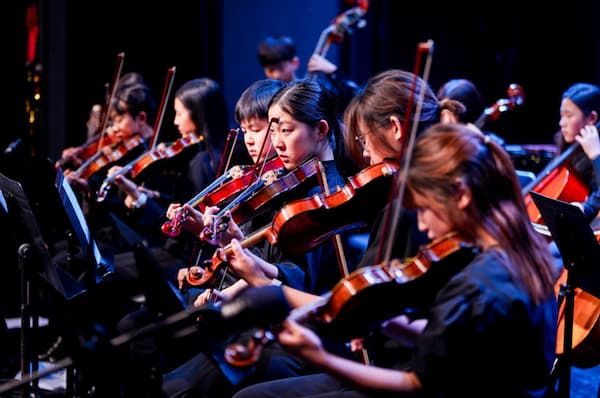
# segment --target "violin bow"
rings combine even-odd
[[[223,151],[219,162],[219,166],[215,175],[217,177],[218,177],[225,173],[230,167],[231,162],[235,147],[236,147],[240,129],[236,128],[237,129],[230,129],[227,135],[225,147]],[[234,137],[232,142],[230,145],[231,137]],[[227,161],[224,159],[227,158]]]
[[[341,276],[345,279],[350,275],[342,241],[339,233],[333,236],[333,242],[337,261]],[[330,191],[326,175],[326,171],[321,161],[320,160],[317,164],[318,173],[317,174],[319,184],[324,195],[330,195]],[[361,348],[360,353],[361,361],[366,365],[370,365],[370,360],[368,352],[365,348]]]
[[[98,153],[100,152],[103,146],[104,139],[108,125],[113,100],[116,95],[118,85],[122,72],[124,62],[125,52],[120,52],[117,56],[117,62],[114,75],[112,83],[112,89],[106,99],[105,111],[103,115],[100,132],[100,138],[99,136],[97,147],[95,152]]]
[[[156,145],[158,141],[158,137],[160,129],[164,116],[165,111],[173,84],[174,79],[176,70],[175,66],[168,69],[160,105],[158,109],[158,113],[156,117],[155,124],[153,130],[153,134],[149,150],[153,149]]]
[[[341,276],[345,278],[349,276],[349,272],[344,250],[341,239],[339,234],[335,234],[333,237],[333,241],[336,254],[336,257]],[[321,190],[325,196],[330,195],[330,191],[328,183],[325,169],[321,161],[318,161],[317,166],[317,176]]]
[[[279,123],[279,118],[270,118],[267,128],[267,133],[264,137],[258,154],[259,161],[262,157],[259,173],[256,173],[256,169],[257,165],[255,165],[255,171],[254,175],[255,179],[259,178],[263,175],[266,163],[269,159],[266,155],[269,153],[272,147],[272,142],[270,138],[270,134],[271,126],[275,123]],[[265,151],[266,144],[268,140],[268,147]],[[265,156],[263,158],[263,153]]]
[[[213,228],[211,232],[212,236],[217,236],[217,233],[224,232],[223,228],[226,228],[227,223],[222,221],[232,208],[237,204],[245,200],[259,188],[260,179],[264,172],[265,166],[268,160],[266,156],[260,162],[260,167],[257,167],[259,164],[254,164],[254,170],[253,177],[246,188],[239,193],[234,199],[216,214],[214,219]],[[266,135],[261,145],[258,156],[259,161],[261,159],[265,146],[266,141],[269,141],[269,151],[272,144],[270,139],[268,140],[268,135]],[[279,123],[279,118],[271,118],[267,127],[267,132],[269,132],[273,123]],[[260,172],[256,172],[257,168]]]
[[[384,222],[384,230],[390,238],[386,239],[385,250],[383,257],[383,263],[388,264],[391,257],[392,246],[395,239],[396,231],[401,213],[402,206],[402,200],[404,196],[406,185],[406,179],[408,175],[408,170],[416,138],[425,92],[428,82],[432,59],[434,44],[431,39],[426,42],[419,43],[416,58],[412,92],[413,94],[409,99],[407,109],[407,114],[404,120],[403,131],[408,131],[409,124],[411,119],[410,114],[412,107],[413,99],[419,75],[421,57],[425,52],[427,55],[419,95],[412,122],[408,143],[405,138],[400,153],[399,160],[403,161],[402,168],[396,179],[392,183],[392,188],[389,192],[392,199],[398,199],[393,208],[393,213],[388,209]],[[382,240],[376,259],[377,264],[381,263],[384,241]]]

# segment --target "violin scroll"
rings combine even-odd
[[[271,331],[267,329],[256,329],[247,342],[238,342],[228,345],[225,350],[224,356],[226,361],[230,364],[237,367],[244,367],[249,366],[257,362],[262,352],[262,348],[268,343],[275,340],[275,337]]]

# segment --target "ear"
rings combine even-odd
[[[588,119],[591,123],[595,125],[598,121],[598,113],[595,111],[591,111],[589,115],[588,114]]]
[[[142,123],[147,121],[147,116],[148,118],[147,112],[143,111],[139,112],[136,118],[137,119]]]
[[[292,59],[292,63],[294,67],[295,70],[299,70],[298,69],[300,65],[300,61],[298,56],[294,56]]]
[[[402,124],[399,119],[395,116],[390,116],[389,120],[390,122],[391,127],[393,130],[393,136],[396,141],[401,142],[403,135]]]
[[[458,208],[462,210],[468,207],[472,200],[472,193],[469,187],[465,184],[463,180],[459,178],[456,182],[458,186],[457,199],[457,204]]]
[[[329,131],[329,126],[327,121],[323,119],[321,119],[317,127],[318,129],[318,135],[319,141],[324,140],[326,139],[328,131]]]

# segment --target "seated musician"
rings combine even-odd
[[[588,198],[583,198],[577,203],[584,213],[587,219],[591,222],[597,215],[600,210],[600,194],[598,190],[600,186],[600,160],[598,156],[600,152],[600,142],[596,125],[600,122],[600,88],[595,85],[587,83],[576,83],[571,86],[563,93],[560,108],[560,130],[556,135],[556,142],[561,154],[575,142],[579,143],[584,151],[576,151],[567,161],[567,166],[575,172],[574,178],[578,179],[587,189]]]
[[[131,227],[147,238],[151,246],[165,245],[171,254],[183,261],[189,261],[195,249],[195,238],[185,233],[175,239],[166,237],[160,230],[168,206],[171,202],[183,200],[200,191],[215,179],[224,147],[227,129],[227,110],[223,94],[219,84],[208,78],[196,78],[183,83],[175,93],[173,103],[175,112],[174,123],[178,130],[180,138],[172,144],[160,143],[149,151],[169,153],[168,145],[177,145],[178,149],[172,156],[163,158],[156,156],[156,164],[141,163],[149,170],[144,170],[134,180],[126,173],[122,173],[121,166],[113,166],[108,171],[107,177],[115,176],[113,183],[118,189],[109,192],[119,203],[117,214]],[[143,153],[139,159],[146,159]],[[175,277],[174,269],[171,277]]]
[[[65,169],[74,169],[80,166],[91,156],[97,151],[105,146],[113,144],[114,135],[110,134],[110,129],[103,130],[104,127],[109,127],[104,125],[106,107],[99,104],[94,104],[90,111],[89,117],[86,123],[87,131],[87,141],[79,147],[67,147],[61,153],[61,158],[55,162],[55,166]],[[145,81],[142,75],[136,72],[128,72],[119,78],[115,92],[122,91],[126,86],[137,84],[146,85]]]
[[[301,80],[277,87],[271,79],[257,82],[244,91],[236,107],[236,116],[245,133],[245,142],[255,161],[259,164],[258,149],[266,138],[267,149],[271,144],[282,162],[287,173],[291,173],[306,164],[307,159],[318,159],[323,163],[327,183],[333,193],[344,181],[337,165],[337,151],[343,150],[343,143],[337,140],[341,133],[332,96],[313,80]],[[163,390],[166,396],[180,396],[184,394],[200,394],[213,397],[229,396],[242,386],[265,380],[307,373],[313,370],[275,345],[266,350],[259,364],[244,369],[231,371],[229,365],[222,363],[223,347],[216,343],[164,376]],[[269,279],[291,286],[301,291],[320,292],[330,289],[340,277],[340,272],[331,240],[327,240],[318,246],[298,255],[286,255],[268,240],[254,248],[255,256],[267,266]],[[245,225],[237,226],[232,217],[224,234],[211,234],[212,242],[219,246],[227,244],[232,237],[242,239],[256,233]],[[202,215],[190,208],[191,216],[187,221],[197,234],[205,227],[212,231],[212,227],[220,221],[214,219],[219,209],[209,206]],[[316,174],[311,171],[312,176],[305,184],[294,188],[285,201],[307,198],[321,191]],[[223,289],[209,289],[195,301],[198,306],[212,298],[231,294],[247,284],[241,280]],[[173,217],[176,206],[172,206],[169,216]],[[271,216],[276,212],[276,208],[266,213]],[[260,224],[254,216],[249,222],[256,221]]]
[[[400,71],[390,71],[373,78],[362,93],[351,102],[344,124],[352,134],[343,136],[347,145],[355,145],[361,143],[369,146],[355,151],[364,153],[374,164],[396,158],[401,148],[401,124],[411,96],[420,91],[423,82],[417,78],[418,85],[413,92],[412,87],[414,75]],[[298,115],[291,117],[285,110],[293,111],[295,115],[301,103],[295,103],[290,95],[296,89],[288,87],[276,95],[269,108],[269,118],[278,117],[281,125],[273,127],[271,135],[278,153],[287,159],[292,159],[290,142],[306,128],[298,119],[305,120]],[[244,283],[255,285],[271,284],[280,277],[277,273],[277,265],[251,252],[248,248],[242,249],[238,240],[233,238],[231,245],[235,254],[228,258],[238,275],[244,279]],[[401,256],[415,253],[419,245],[426,242],[427,237],[417,231],[414,213],[404,216],[398,227],[397,245],[394,249],[394,255]],[[271,359],[263,358],[264,350],[258,362],[253,368],[256,374],[235,385],[230,385],[227,392],[235,391],[246,385],[269,379],[285,377],[282,365]],[[427,88],[424,111],[421,115],[421,121],[426,125],[439,119],[440,105],[432,90]],[[188,374],[198,379],[194,392],[200,391],[211,396],[221,396],[208,381],[201,382],[205,372],[191,373],[188,368]],[[301,295],[305,294],[310,298],[321,292],[314,289],[298,289],[284,281],[285,286]],[[375,258],[377,246],[375,243],[362,259],[362,263],[367,264]],[[370,238],[375,242],[386,239],[382,233],[377,233]],[[224,298],[236,292],[225,288],[219,297]],[[315,371],[310,367],[303,367],[297,374]],[[241,267],[241,263],[251,268],[256,272],[251,272]],[[332,342],[328,347],[338,347],[340,342]],[[282,100],[294,104],[294,108],[283,104]],[[265,351],[276,349],[276,345],[267,347]],[[301,148],[299,139],[294,148]],[[165,386],[171,382],[167,376]],[[365,132],[363,136],[358,133]]]
[[[268,136],[267,130],[268,126],[267,112],[270,99],[284,85],[283,81],[272,79],[263,79],[255,82],[245,89],[236,103],[235,112],[235,117],[241,128],[245,147],[254,165],[261,165],[265,160],[273,158],[276,153],[269,139],[268,146],[264,138]],[[188,203],[183,204],[176,202],[169,204],[166,215],[169,220],[177,223],[185,230],[197,237],[204,231],[204,225],[202,221],[202,213]],[[203,286],[197,289],[185,282],[189,266],[180,269],[178,276],[178,286],[183,291],[189,290],[188,298],[193,303],[199,294],[205,293],[199,302],[205,302],[210,293]],[[244,187],[236,187],[233,192],[240,192]],[[180,218],[185,210],[189,214],[184,218]],[[204,244],[204,250],[210,250],[210,246]],[[231,185],[237,184],[237,181],[230,180]],[[230,198],[218,198],[225,201]],[[201,260],[207,260],[206,256]]]
[[[396,357],[396,364],[390,358],[369,366],[345,359],[327,351],[316,333],[294,320],[285,320],[277,334],[279,342],[292,352],[321,369],[323,373],[267,382],[247,387],[233,397],[320,397],[325,396],[368,397],[395,396],[399,393],[422,397],[456,396],[517,397],[542,397],[548,387],[556,339],[556,302],[554,294],[551,257],[541,237],[534,231],[523,206],[520,189],[510,158],[498,144],[463,125],[439,124],[430,128],[417,140],[409,167],[404,204],[417,210],[418,228],[433,240],[429,248],[458,235],[463,243],[475,244],[473,254],[456,265],[455,272],[446,278],[425,309],[426,319],[418,325],[410,322],[411,317],[402,316],[391,320],[384,326],[412,344],[409,358]],[[256,285],[263,284],[264,276],[250,271],[251,258],[238,246],[230,260],[236,269],[244,267],[248,279]],[[300,306],[317,299],[284,286],[283,291],[291,305]],[[390,296],[382,305],[403,305]],[[375,151],[374,141],[368,140],[366,149]],[[402,282],[398,284],[397,291],[402,294]]]

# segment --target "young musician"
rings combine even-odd
[[[417,326],[404,317],[393,320],[394,325],[415,337],[408,366],[368,366],[339,357],[326,351],[315,333],[298,323],[290,320],[284,322],[278,334],[279,342],[291,351],[322,369],[325,373],[269,382],[249,387],[237,393],[234,398],[275,396],[280,397],[378,397],[401,393],[430,397],[478,396],[501,397],[541,397],[547,389],[556,341],[556,301],[554,296],[551,258],[541,238],[533,229],[528,220],[513,166],[507,154],[494,142],[462,125],[438,124],[427,130],[417,141],[409,168],[404,202],[417,211],[418,227],[435,243],[457,232],[479,248],[479,253],[460,267],[435,294],[426,314],[426,322]],[[284,287],[284,294],[292,293]]]
[[[346,111],[344,122],[346,128],[344,138],[346,145],[362,145],[355,153],[362,153],[374,165],[386,160],[398,160],[403,145],[404,129],[403,125],[405,118],[411,120],[417,117],[413,113],[407,111],[409,104],[425,84],[425,96],[423,100],[423,110],[418,119],[422,128],[438,120],[441,109],[440,104],[432,90],[422,80],[411,73],[398,70],[391,70],[380,73],[369,80],[364,88],[352,101]],[[235,238],[231,243],[233,253],[225,258],[236,272],[248,284],[254,286],[268,285],[273,283],[274,275],[271,270],[273,266],[247,249],[243,249]],[[416,229],[416,217],[414,213],[405,213],[398,224],[396,237],[393,241],[397,243],[393,250],[394,256],[402,258],[415,253],[419,246],[427,241],[427,237]],[[379,242],[391,239],[383,229],[383,211],[376,221],[371,235],[369,248],[361,260],[361,265],[371,265],[375,264]],[[290,291],[294,297],[289,300],[296,306],[310,303],[319,298],[315,294],[284,284],[286,292]],[[269,117],[276,114],[270,109]],[[447,105],[454,104],[448,101]]]
[[[336,165],[336,152],[343,149],[342,144],[338,139],[340,132],[333,99],[317,82],[310,80],[300,80],[283,86],[272,97],[268,103],[268,114],[253,115],[243,110],[250,104],[264,106],[264,102],[247,101],[246,95],[257,96],[263,90],[257,90],[257,86],[265,83],[257,83],[244,92],[236,110],[242,126],[249,127],[251,122],[257,115],[264,129],[270,125],[270,132],[264,131],[265,136],[270,140],[286,171],[291,173],[311,159],[319,159],[323,165],[328,185],[332,191],[343,185],[344,181]],[[223,342],[217,342],[164,377],[163,391],[168,396],[181,396],[185,394],[196,394],[214,397],[229,396],[242,386],[260,381],[311,372],[304,364],[275,345],[265,350],[264,355],[256,365],[232,372],[223,360]],[[317,292],[330,289],[340,276],[334,250],[329,240],[301,255],[286,256],[267,241],[252,249],[255,257],[265,265],[269,278],[303,291]],[[305,198],[321,192],[316,176],[305,185],[293,190],[288,200]],[[218,297],[228,296],[247,284],[242,280],[222,290]],[[210,207],[203,216],[203,225],[209,227],[217,221],[214,217],[216,209]],[[246,238],[232,220],[228,225],[229,233],[239,239]],[[200,296],[197,305],[205,302],[214,295],[212,290]],[[214,242],[221,245],[228,242]]]
[[[296,52],[296,48],[293,39],[288,36],[279,35],[275,36],[268,36],[260,43],[257,50],[259,62],[263,68],[266,77],[281,80],[285,82],[290,82],[297,79],[297,72],[300,66],[300,60]],[[307,72],[315,74],[322,85],[334,94],[338,108],[337,112],[341,115],[354,94],[358,91],[359,87],[356,83],[349,79],[339,70],[338,66],[319,54],[312,54],[307,64]]]
[[[183,83],[175,93],[173,104],[175,112],[174,122],[180,136],[177,146],[180,152],[173,152],[173,157],[163,159],[156,155],[157,164],[148,166],[150,173],[143,172],[142,179],[133,180],[127,173],[120,173],[121,166],[114,166],[109,169],[107,177],[115,175],[114,184],[118,189],[121,200],[124,220],[150,239],[150,243],[164,241],[166,237],[160,230],[168,204],[189,198],[209,184],[215,179],[224,147],[227,130],[227,109],[222,91],[218,83],[208,78],[196,78]],[[193,247],[189,236],[183,233],[182,238],[168,240],[171,253],[183,260],[189,261]],[[168,153],[168,144],[160,143],[153,150]],[[177,241],[187,246],[173,246]]]
[[[576,142],[580,144],[583,151],[576,151],[571,158],[567,161],[569,165],[575,172],[574,178],[578,179],[588,190],[589,197],[578,204],[590,222],[600,212],[600,194],[598,190],[600,186],[600,160],[598,156],[600,152],[600,140],[598,136],[597,124],[599,123],[600,107],[600,88],[590,83],[576,83],[571,86],[563,93],[560,108],[560,131],[556,134],[555,139],[561,153]]]

